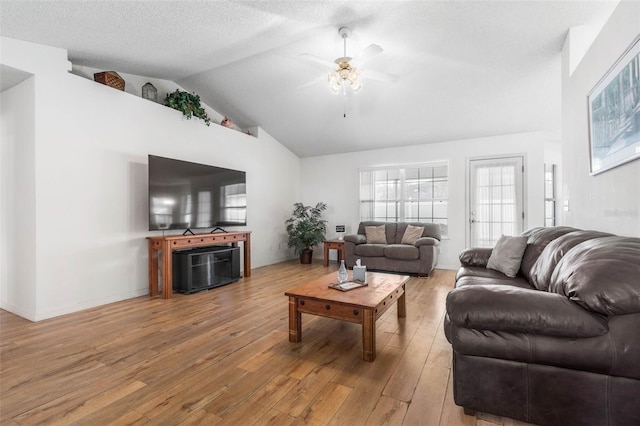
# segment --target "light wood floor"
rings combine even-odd
[[[443,334],[444,300],[454,281],[454,271],[435,270],[431,278],[412,278],[407,285],[407,319],[398,319],[395,305],[377,321],[377,359],[372,363],[362,361],[361,330],[358,325],[303,314],[302,343],[288,342],[288,300],[283,293],[287,289],[338,268],[334,262],[326,269],[317,259],[311,266],[288,262],[252,270],[252,277],[214,290],[191,295],[175,294],[171,300],[142,297],[35,323],[0,310],[0,425],[84,424],[93,425],[113,424],[295,425],[503,425],[525,424],[508,419],[479,413],[477,417],[467,416],[453,401],[451,385],[451,349]]]

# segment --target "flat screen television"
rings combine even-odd
[[[151,155],[148,155],[149,206],[149,230],[196,229],[246,225],[246,172]]]

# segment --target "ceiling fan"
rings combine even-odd
[[[358,92],[362,88],[361,79],[366,78],[382,81],[393,82],[398,80],[397,76],[371,70],[362,70],[362,66],[369,60],[374,57],[383,52],[383,48],[376,44],[370,44],[354,58],[347,56],[347,39],[351,34],[351,30],[346,27],[341,27],[338,32],[343,39],[344,47],[343,56],[336,59],[332,62],[314,55],[307,53],[300,55],[304,58],[327,66],[332,70],[326,78],[332,91],[338,93]],[[302,87],[305,87],[319,82],[315,81]]]

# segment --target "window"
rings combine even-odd
[[[361,221],[371,220],[393,222],[431,222],[440,224],[443,236],[448,234],[448,163],[438,163],[413,166],[401,166],[376,169],[360,170],[360,217]]]
[[[556,221],[556,165],[552,164],[545,164],[545,226],[556,226]]]

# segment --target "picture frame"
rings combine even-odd
[[[587,95],[589,128],[590,171],[590,175],[595,175],[640,158],[640,37],[637,37],[630,46]]]

